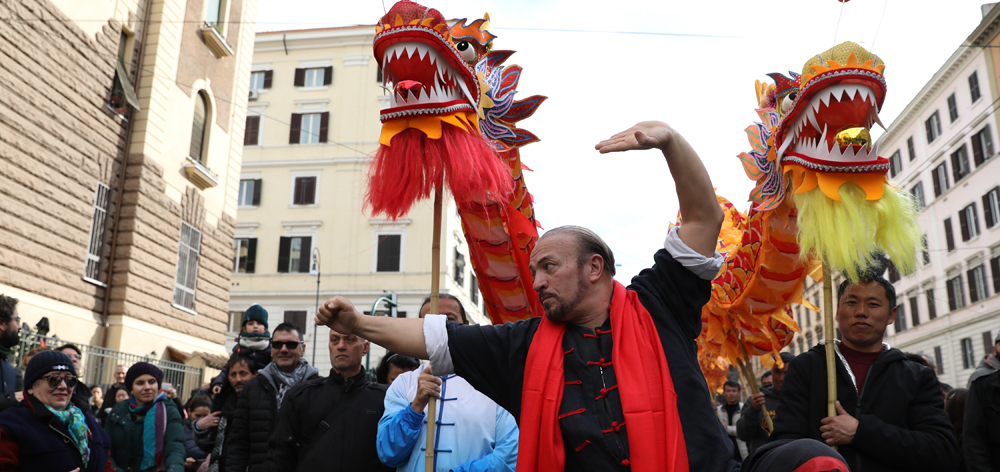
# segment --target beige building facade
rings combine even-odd
[[[0,97],[0,221],[0,292],[18,299],[21,321],[33,327],[44,316],[50,320],[50,332],[65,340],[169,360],[168,350],[184,353],[203,352],[223,353],[228,309],[232,239],[234,235],[256,0],[24,0],[0,3]]]
[[[232,287],[230,293],[230,343],[237,333],[242,312],[255,302],[268,310],[270,330],[285,320],[305,328],[306,358],[325,374],[330,367],[327,344],[329,329],[312,324],[317,304],[337,294],[348,297],[367,313],[379,297],[396,295],[399,316],[416,317],[431,285],[432,201],[418,202],[406,217],[393,221],[371,216],[363,204],[369,157],[377,149],[380,130],[379,111],[388,105],[388,96],[383,93],[377,62],[371,53],[375,26],[348,27],[262,33],[256,35],[240,185],[239,211],[235,228]],[[441,291],[459,296],[472,323],[486,323],[454,201],[445,196],[440,279]],[[372,345],[371,368],[376,366],[384,351]],[[388,309],[381,303],[375,313]]]

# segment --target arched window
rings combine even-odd
[[[193,118],[192,123],[192,131],[190,149],[190,157],[199,162],[204,162],[203,156],[206,133],[208,109],[207,99],[204,92],[199,92],[196,98]]]

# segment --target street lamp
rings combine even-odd
[[[313,247],[313,265],[310,274],[316,274],[316,313],[318,313],[320,282],[320,252],[318,247]],[[318,324],[314,323],[312,358],[312,362],[315,368],[316,364],[315,354],[316,356],[316,348],[318,337]]]
[[[371,316],[378,316],[376,311],[380,303],[384,302],[388,304],[390,308],[389,316],[394,317],[398,304],[397,301],[397,296],[395,292],[392,292],[389,297],[381,296],[374,302],[370,312]],[[366,356],[365,365],[366,371],[370,371],[370,349]]]

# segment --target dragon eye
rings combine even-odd
[[[463,60],[471,64],[476,62],[477,58],[477,53],[475,48],[467,41],[461,41],[456,44],[456,49],[460,52]]]
[[[796,94],[792,93],[783,98],[781,104],[781,113],[787,113],[788,111],[793,105],[796,98]]]

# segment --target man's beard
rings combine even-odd
[[[547,295],[557,302],[556,306],[550,308],[550,306],[544,303],[542,304],[548,318],[552,321],[561,322],[566,321],[566,316],[577,308],[586,294],[588,287],[584,278],[581,269],[578,279],[578,286],[573,298],[564,302],[556,295],[546,292],[539,292],[539,297]]]
[[[0,346],[7,348],[11,348],[17,345],[20,341],[19,336],[19,331],[15,329],[8,329],[1,333],[0,334]]]

